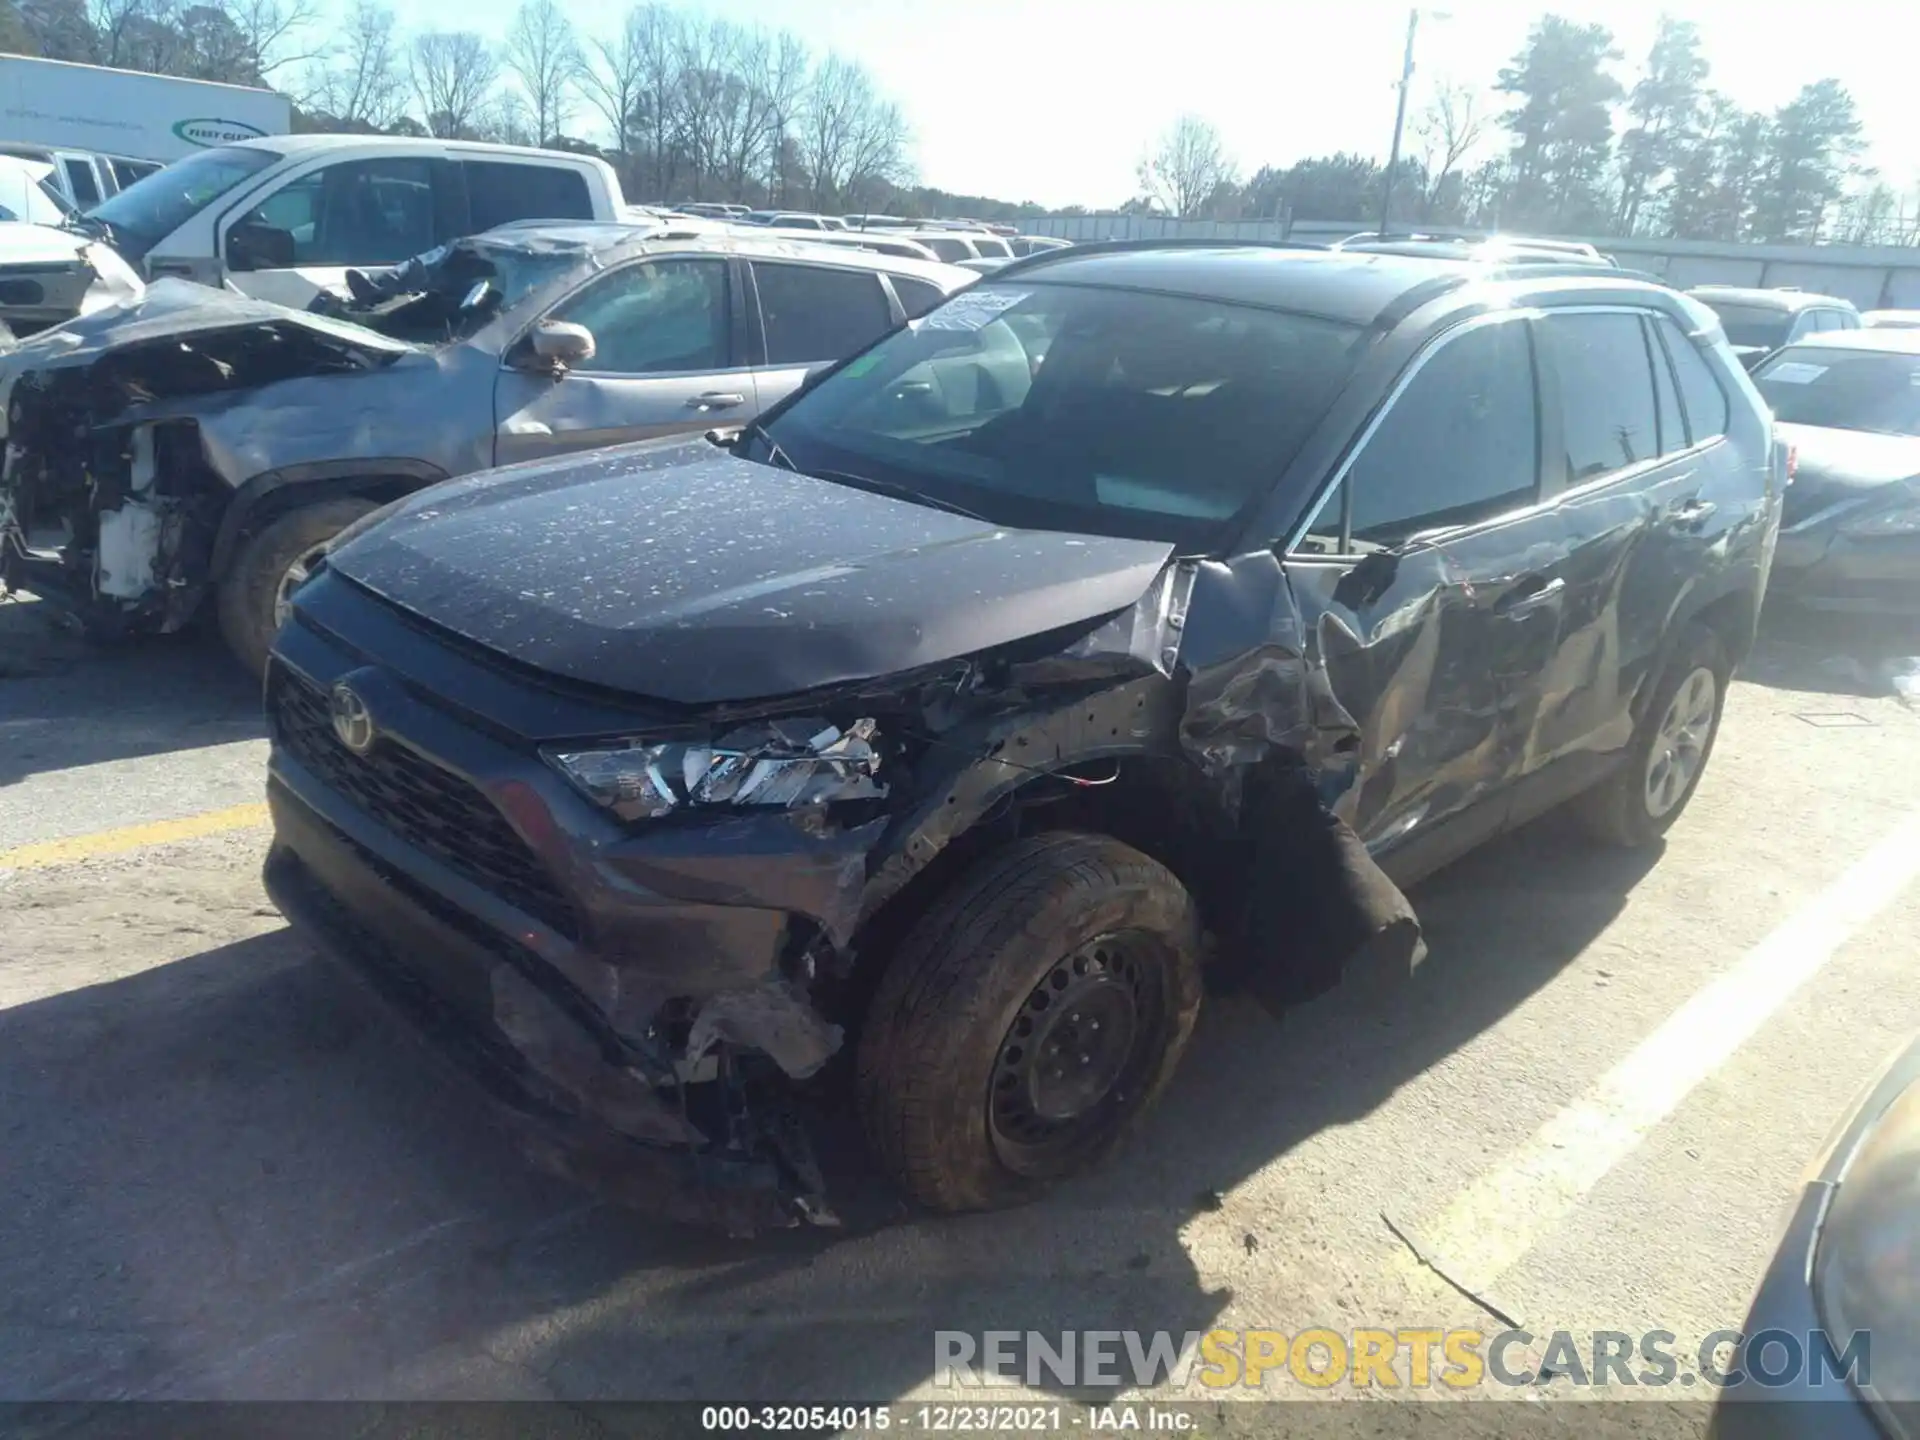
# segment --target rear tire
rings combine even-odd
[[[1626,754],[1615,774],[1573,802],[1573,812],[1586,829],[1601,841],[1625,847],[1644,847],[1657,841],[1682,815],[1706,769],[1717,734],[1731,670],[1723,645],[1713,631],[1695,624],[1682,633]]]
[[[378,507],[372,500],[341,498],[296,509],[273,520],[243,543],[217,595],[218,621],[223,638],[235,657],[256,677],[264,675],[267,658],[282,619],[288,597],[325,544],[347,526]]]
[[[866,1019],[858,1055],[858,1103],[871,1147],[886,1172],[919,1203],[941,1212],[988,1209],[1026,1200],[1055,1180],[1091,1167],[1112,1152],[1166,1086],[1188,1041],[1200,1002],[1201,928],[1195,906],[1182,883],[1158,862],[1107,836],[1055,831],[1023,840],[978,862],[935,902],[906,934],[882,977]]]

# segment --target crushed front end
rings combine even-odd
[[[589,797],[590,761],[541,748],[538,735],[636,730],[695,736],[686,716],[641,703],[616,710],[421,636],[413,621],[328,572],[302,591],[297,621],[282,633],[266,683],[273,742],[269,789],[276,838],[264,872],[270,895],[305,932],[433,1035],[501,1100],[534,1158],[601,1193],[671,1217],[740,1234],[831,1217],[803,1118],[809,1082],[843,1046],[844,1030],[826,1012],[836,946],[827,931],[851,920],[865,877],[865,856],[886,823],[885,728],[745,722],[716,737],[696,777],[699,745],[681,746],[660,790],[623,789],[610,807]],[[818,769],[732,760],[740,731],[789,757],[826,752]],[[771,786],[762,804],[697,807],[694,787]]]
[[[4,424],[4,460],[0,462],[0,582],[62,605],[104,638],[179,630],[190,620],[212,585],[215,544],[235,490],[247,477],[209,454],[197,415],[251,398],[253,391],[293,378],[358,372],[386,363],[403,349],[369,334],[364,344],[344,328],[318,329],[297,312],[179,281],[164,281],[131,300],[101,309],[27,340],[0,359],[0,419]]]

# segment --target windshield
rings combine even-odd
[[[1780,352],[1754,371],[1754,382],[1780,422],[1899,435],[1920,435],[1920,355],[1821,348],[1797,345]]]
[[[1785,341],[1793,318],[1789,312],[1769,307],[1740,305],[1699,297],[1718,315],[1730,345],[1737,347],[1773,349]]]
[[[138,259],[201,209],[281,158],[276,152],[253,147],[229,146],[202,151],[156,171],[94,207],[89,215],[110,225],[116,246],[128,259]]]
[[[1205,300],[1059,285],[980,284],[949,300],[828,376],[769,425],[770,436],[798,470],[926,495],[929,503],[959,506],[1003,525],[1202,544],[1270,488],[1359,358],[1362,331],[1344,323]]]

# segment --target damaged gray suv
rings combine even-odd
[[[853,1106],[881,1166],[920,1203],[949,1211],[1008,1204],[1102,1158],[1165,1086],[1192,1034],[1207,965],[1279,1008],[1352,972],[1403,973],[1424,951],[1403,886],[1492,835],[1568,800],[1608,840],[1650,843],[1681,815],[1708,761],[1730,674],[1750,648],[1777,527],[1785,451],[1709,311],[1666,288],[1593,270],[1289,250],[1115,245],[1023,258],[848,361],[740,432],[515,466],[435,486],[350,527],[295,596],[270,664],[272,897],[299,927],[370,980],[493,1086],[542,1158],[618,1196],[739,1232],[833,1213],[808,1139],[823,1116]]]
[[[811,369],[849,355],[977,277],[956,267],[767,239],[736,240],[639,224],[522,222],[470,237],[383,274],[353,276],[356,303],[324,316],[174,279],[24,343],[0,361],[0,408],[8,446],[0,488],[0,579],[67,605],[104,637],[181,629],[210,602],[230,648],[259,673],[288,597],[336,531],[386,502],[437,480],[512,461],[742,422],[794,390]]]

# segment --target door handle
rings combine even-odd
[[[686,402],[688,408],[703,411],[735,407],[745,403],[745,394],[729,392],[709,392],[693,397]]]
[[[1494,613],[1502,618],[1518,618],[1526,615],[1543,605],[1556,601],[1565,591],[1564,577],[1547,578],[1538,574],[1520,579],[1495,605]]]
[[[1700,530],[1716,511],[1717,507],[1713,502],[1691,498],[1676,503],[1668,510],[1668,516],[1678,529],[1691,532]]]

